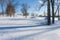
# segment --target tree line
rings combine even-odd
[[[20,5],[18,2],[18,0],[17,0],[17,3],[16,0],[0,0],[1,9],[2,9],[2,15],[4,16],[5,14],[6,16],[10,16],[10,17],[15,15],[16,9],[18,5]],[[27,17],[29,14],[28,14],[28,5],[26,3],[21,4],[21,6],[22,8],[21,8],[21,12],[22,12],[23,16]],[[4,4],[6,6],[6,9],[4,13]],[[15,3],[14,3],[15,2]],[[14,3],[14,4],[13,3]]]
[[[53,25],[55,20],[54,19],[55,19],[55,16],[58,11],[58,19],[59,19],[59,5],[60,5],[60,2],[59,2],[60,0],[41,0],[43,2],[43,4],[41,4],[41,6],[39,7],[39,11],[41,9],[41,7],[43,7],[45,5],[45,3],[47,3],[47,23],[48,25],[51,25],[51,21]],[[55,11],[55,6],[57,7],[56,11]],[[51,17],[52,17],[52,20],[51,20]],[[52,15],[52,16],[51,15]]]
[[[59,0],[39,0],[43,2],[43,4],[38,5],[41,7],[37,8],[40,10],[42,6],[43,7],[45,4],[46,2],[47,4],[47,24],[50,25],[51,25],[51,21],[53,25],[54,23],[54,21],[56,13],[58,12],[58,20],[59,18],[59,4],[60,6]],[[18,4],[18,2],[15,1],[17,0],[0,0],[0,4],[2,9],[2,13],[4,16],[4,8],[3,7],[5,3],[7,5],[6,10],[5,12],[7,16],[11,16],[10,17],[15,15],[16,10],[15,7],[17,8],[18,7],[16,6],[21,4]],[[22,11],[23,16],[27,17],[29,15],[28,10],[29,7],[28,6],[26,3],[24,3],[20,6],[23,7],[21,9],[21,13]],[[57,9],[55,11],[55,7],[56,5]],[[52,15],[52,21],[51,18],[51,13]],[[15,2],[17,3],[14,3],[13,5],[13,2]],[[35,15],[33,14],[32,14],[33,16]]]

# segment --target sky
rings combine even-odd
[[[16,9],[16,13],[19,14],[21,14],[21,10],[22,6],[20,6],[24,3],[26,3],[28,6],[28,12],[29,14],[33,13],[37,14],[35,13],[42,14],[43,14],[44,10],[46,11],[46,7],[41,8],[40,12],[39,10],[38,12],[37,9],[42,2],[39,0],[17,0],[13,3],[16,3],[16,1],[19,5],[16,4],[16,8],[14,9]],[[1,5],[0,8],[0,13],[2,10],[1,9]],[[7,9],[5,7],[4,5],[4,9]]]
[[[38,6],[39,7],[39,5],[42,3],[40,0],[20,0],[20,4],[26,3],[28,5],[29,8],[28,8],[28,13],[32,14],[31,13],[34,13],[37,14],[38,13],[38,14],[43,14],[44,10],[46,11],[46,7],[43,7],[43,8],[42,7],[40,11],[37,11]],[[20,7],[22,6],[19,6],[19,9],[17,8],[17,10],[19,14],[19,11],[21,11],[21,10],[18,10],[21,9]],[[21,12],[20,13],[21,13]]]

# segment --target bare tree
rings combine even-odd
[[[59,10],[59,6],[60,4],[58,0],[57,1],[58,10],[57,8],[58,12],[58,20],[60,20],[59,16],[60,16],[59,12],[60,14]]]
[[[44,1],[43,4],[40,5],[39,10],[41,9],[41,7],[43,7],[47,1],[48,2],[48,6],[47,9],[48,9],[48,14],[46,15],[51,16],[51,14],[50,13],[52,12],[52,22],[54,24],[54,19],[57,12],[58,12],[58,19],[59,19],[59,5],[60,5],[59,1],[60,2],[60,0],[41,0]],[[50,21],[50,22],[48,22],[48,25],[51,21],[50,20],[51,20],[50,17],[47,18],[50,19],[50,20],[47,21]],[[54,9],[55,7],[54,6],[56,6],[57,7],[56,12],[55,9]],[[52,7],[52,11],[51,12],[49,10],[51,10]],[[49,6],[51,6],[49,7]],[[58,2],[57,1],[58,1]],[[57,5],[56,4],[57,4]]]
[[[55,18],[54,9],[54,2],[55,4],[54,0],[51,0],[52,8],[52,22],[54,25],[54,16]]]
[[[2,10],[2,14],[4,15],[4,11],[3,7],[6,2],[7,4],[7,0],[0,0],[0,2]]]
[[[6,10],[3,9],[5,9],[4,6],[5,4],[5,7],[8,6],[8,5],[10,1],[15,8],[16,8],[20,5],[19,2],[20,0],[15,1],[17,0],[0,0],[0,4],[2,9],[2,13],[4,16],[4,13],[6,13]],[[5,11],[5,12],[4,12],[4,11]]]
[[[48,0],[39,0],[43,3],[39,5],[39,10],[44,6],[47,1]]]
[[[47,10],[48,14],[47,12],[48,19],[48,23],[46,24],[50,25],[51,23],[51,21],[50,16],[51,18],[50,9],[50,0],[47,0]]]
[[[6,11],[6,15],[11,17],[12,16],[16,15],[15,14],[15,8],[10,2],[7,6]]]
[[[41,6],[39,8],[40,11],[41,7],[43,7],[47,1],[47,24],[50,25],[51,23],[51,21],[50,16],[51,18],[50,9],[50,3],[51,5],[50,0],[41,0],[43,1],[43,5],[42,3]]]
[[[8,0],[7,9],[6,7],[6,12],[7,16],[14,16],[15,14],[15,9],[17,9],[20,4],[19,3],[20,0],[15,1],[17,0]]]
[[[22,4],[22,7],[21,12],[23,13],[23,17],[24,15],[27,19],[28,13],[28,8],[27,4]]]

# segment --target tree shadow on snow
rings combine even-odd
[[[38,24],[39,25],[35,25],[23,26],[13,26],[9,27],[11,26],[7,27],[0,27],[0,30],[10,29],[21,28],[26,28],[37,27],[42,26],[46,26],[46,24],[42,25]]]
[[[60,26],[56,27],[46,28],[44,31],[33,34],[27,35],[20,37],[10,39],[13,40],[11,39],[19,40],[24,40],[26,38],[31,37],[37,35],[41,35],[47,32],[54,31],[52,30],[60,29]],[[37,28],[37,30],[38,30],[38,29]]]

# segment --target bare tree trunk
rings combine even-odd
[[[27,16],[24,17],[27,18]]]
[[[47,5],[48,3],[47,7],[47,11],[48,11],[47,15],[48,19],[47,18],[48,22],[47,24],[50,25],[51,23],[51,21],[50,16],[51,18],[50,9],[50,0],[46,0],[48,1]]]
[[[57,0],[58,6],[58,20],[60,20],[59,17],[59,3],[58,2],[60,1]]]
[[[58,21],[59,19],[59,4],[58,6]]]
[[[3,4],[2,2],[1,6],[2,10],[2,15],[4,15]]]
[[[54,25],[54,19],[55,15],[54,12],[54,0],[50,0],[52,1],[52,22]]]
[[[46,16],[45,11],[44,12],[44,16]]]

